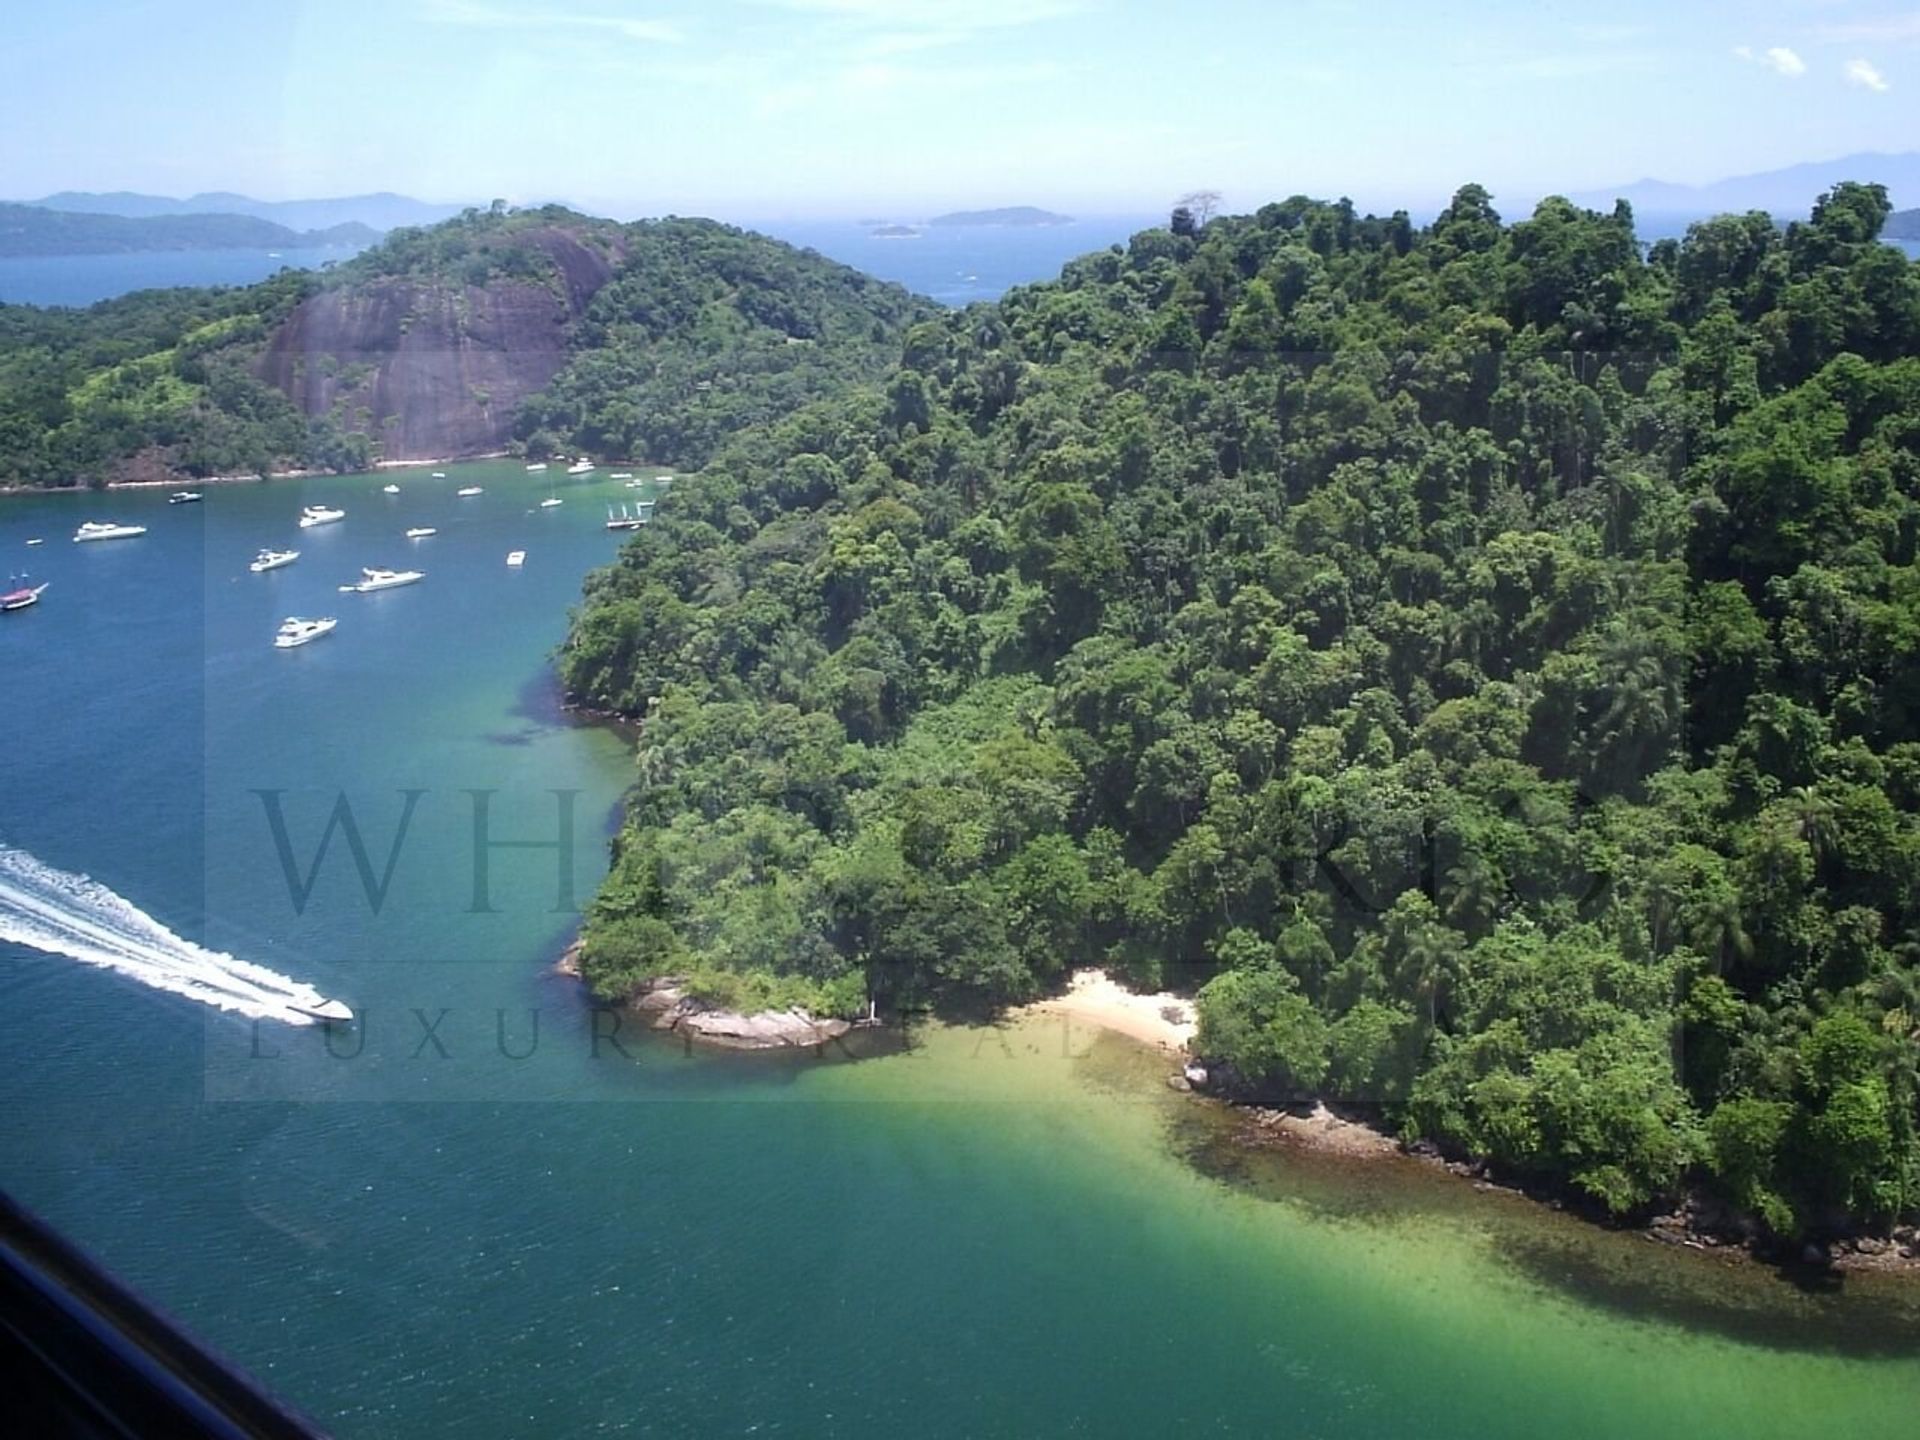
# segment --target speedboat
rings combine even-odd
[[[626,488],[639,489],[644,488],[647,482],[643,479],[635,478],[630,478],[625,483]]]
[[[608,477],[611,479],[625,481],[634,478],[631,472],[614,472]]]
[[[521,567],[524,563],[526,554],[525,550],[513,550],[508,553],[506,562],[509,567]]]
[[[579,475],[591,472],[595,467],[592,461],[585,457],[581,457],[578,461],[568,467],[566,473],[570,475]]]
[[[434,535],[438,532],[435,527],[415,527],[405,530],[405,537],[411,540],[423,538]]]
[[[146,527],[108,522],[84,522],[72,537],[76,543],[111,539],[136,537],[146,533]]]
[[[544,462],[528,464],[525,468],[528,473],[543,472],[548,468]]]
[[[478,495],[483,493],[483,487],[475,485],[460,488],[456,492],[457,497],[469,497]]]
[[[376,567],[363,567],[362,580],[356,584],[338,586],[340,593],[369,593],[416,583],[424,578],[424,572],[412,571],[398,571]]]
[[[400,487],[394,483],[390,483],[382,487],[383,493],[391,495],[400,493]]]
[[[345,515],[345,510],[319,505],[304,506],[299,522],[300,528],[310,528],[342,520]]]
[[[30,538],[25,542],[28,547],[40,546],[44,544],[43,538]]]
[[[562,499],[558,497],[550,497],[539,502],[539,508],[552,508],[557,507],[563,504]]]
[[[337,619],[331,617],[314,619],[289,617],[283,621],[273,641],[276,648],[295,648],[331,633],[337,627]]]
[[[438,471],[433,471],[431,474],[431,478],[442,479],[447,478],[446,472]]]
[[[169,496],[168,503],[174,505],[196,503],[203,501],[203,496],[200,492],[183,490]]]
[[[289,1002],[289,1008],[296,1012],[329,1024],[351,1024],[355,1017],[351,1009],[341,1001],[329,999],[321,999],[314,1003]]]
[[[295,562],[299,557],[300,552],[296,550],[279,551],[271,549],[261,549],[248,567],[255,574],[283,567]]]
[[[25,576],[16,576],[10,583],[10,588],[0,595],[0,612],[23,610],[37,603],[41,594],[47,587],[47,581],[37,586],[28,586]]]

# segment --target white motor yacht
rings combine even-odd
[[[525,550],[513,550],[508,553],[506,562],[509,567],[521,567],[524,563],[526,555]]]
[[[343,1001],[322,998],[315,1003],[290,1002],[288,1007],[299,1013],[328,1024],[351,1024],[355,1018],[354,1013]]]
[[[249,565],[249,569],[254,573],[260,573],[290,565],[298,559],[300,552],[296,550],[285,550],[261,549]]]
[[[400,487],[394,483],[390,483],[382,487],[382,492],[386,494],[393,495],[400,493]]]
[[[416,583],[424,578],[424,572],[412,571],[398,571],[376,567],[365,567],[362,571],[362,580],[356,584],[338,586],[340,593],[369,593]]]
[[[548,468],[544,462],[528,464],[525,468],[528,473],[543,472]]]
[[[128,525],[109,522],[84,522],[72,537],[75,543],[137,537],[146,533],[146,526]]]
[[[456,492],[457,497],[467,497],[476,496],[483,493],[483,487],[475,485],[460,488]]]
[[[540,502],[539,508],[552,508],[557,507],[563,504],[563,500],[559,497],[549,497]]]
[[[313,619],[294,617],[289,617],[282,623],[273,641],[276,648],[295,648],[331,633],[337,626],[337,619],[330,617]]]
[[[300,528],[309,528],[339,521],[345,518],[345,510],[319,505],[304,506],[299,522]]]
[[[200,503],[204,497],[200,492],[183,490],[170,495],[168,503],[174,505],[193,503]]]
[[[568,467],[566,473],[570,475],[581,475],[593,471],[595,467],[593,462],[586,457],[582,457],[573,464]]]
[[[438,530],[434,527],[414,527],[405,530],[405,537],[412,540],[434,536]]]

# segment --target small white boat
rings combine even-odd
[[[476,496],[483,493],[483,487],[475,485],[460,488],[456,492],[457,497],[467,497]]]
[[[351,1024],[355,1018],[353,1011],[341,1001],[323,998],[316,1003],[310,1004],[289,1001],[289,1008],[299,1013],[329,1024]]]
[[[183,490],[169,495],[168,504],[173,505],[196,503],[201,502],[204,498],[201,492]]]
[[[442,479],[447,478],[446,472],[438,471],[433,471],[431,474],[431,478]]]
[[[625,488],[638,489],[644,488],[647,482],[643,479],[628,479],[625,483]]]
[[[146,527],[105,522],[84,522],[72,537],[76,543],[135,537],[146,534]]]
[[[276,648],[295,648],[331,633],[337,627],[337,619],[331,617],[312,619],[290,617],[284,620],[273,642]]]
[[[44,545],[44,538],[30,538],[24,543],[30,547]]]
[[[362,580],[354,584],[338,586],[340,593],[369,593],[416,583],[424,578],[424,572],[412,571],[398,571],[377,567],[363,567]]]
[[[400,493],[400,487],[396,484],[390,483],[382,487],[383,493],[393,495]]]
[[[300,552],[296,550],[288,550],[280,551],[263,548],[249,565],[249,569],[254,573],[260,573],[290,565],[298,559]]]
[[[303,508],[299,522],[300,528],[310,528],[339,521],[345,518],[345,510],[319,505],[310,505]]]
[[[438,530],[434,527],[414,527],[405,530],[405,537],[411,540],[415,540],[435,535]]]
[[[521,567],[524,563],[526,554],[525,550],[513,550],[508,553],[506,562],[509,567]]]
[[[550,497],[539,502],[539,508],[552,508],[557,507],[563,504],[562,499],[558,497]]]
[[[634,478],[631,472],[626,472],[614,472],[608,477],[612,479],[625,481]]]
[[[538,472],[544,472],[548,467],[544,462],[527,464],[525,468],[527,472],[531,473]]]
[[[593,471],[595,467],[593,462],[584,456],[568,467],[566,473],[570,475],[581,475]]]

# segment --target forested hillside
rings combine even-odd
[[[292,468],[360,469],[381,458],[429,458],[517,447],[536,455],[578,451],[689,466],[703,462],[721,435],[885,372],[907,324],[932,310],[901,289],[776,241],[701,219],[614,224],[553,207],[512,213],[499,206],[426,228],[398,230],[358,257],[323,272],[288,272],[250,288],[141,292],[79,311],[0,305],[0,484],[85,485],[117,479],[261,472]]]
[[[914,326],[888,380],[739,436],[591,583],[562,660],[581,700],[643,716],[639,787],[586,936],[586,973],[609,996],[665,973],[740,1004],[984,1006],[1038,995],[1080,964],[1200,989],[1200,1050],[1248,1091],[1373,1103],[1387,1123],[1626,1214],[1702,1181],[1784,1236],[1889,1219],[1915,1200],[1920,756],[1920,268],[1876,239],[1889,209],[1878,187],[1841,186],[1785,232],[1764,216],[1721,218],[1642,252],[1626,208],[1600,215],[1552,199],[1510,226],[1469,186],[1428,229],[1298,199],[1196,228],[1190,218],[1071,264],[1059,281]]]
[[[319,230],[297,231],[261,218],[230,214],[167,215],[137,218],[79,212],[64,212],[35,206],[0,202],[0,257],[103,254],[147,250],[192,250],[310,246],[361,246],[378,238],[377,232],[355,222]]]

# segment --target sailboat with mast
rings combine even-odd
[[[8,590],[0,593],[0,613],[26,609],[37,604],[41,595],[47,587],[47,581],[35,586],[28,584],[28,577],[19,574],[10,580]]]

